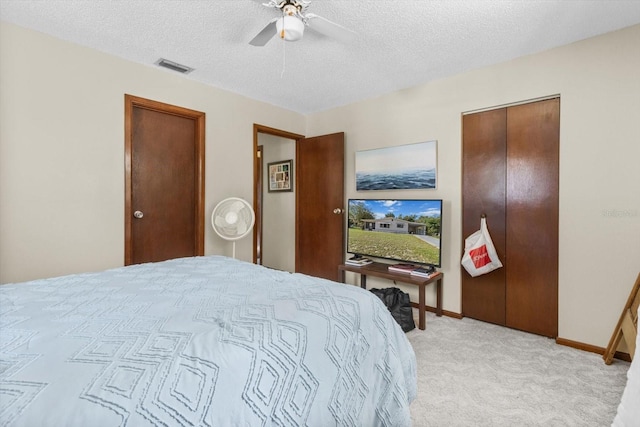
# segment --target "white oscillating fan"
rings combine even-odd
[[[235,258],[235,241],[244,237],[250,233],[255,223],[255,214],[250,203],[240,198],[232,197],[223,200],[218,203],[213,210],[211,218],[212,227],[217,234],[222,238],[233,242],[233,258]]]

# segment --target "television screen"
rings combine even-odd
[[[348,199],[347,252],[357,255],[391,260],[399,262],[427,265],[441,267],[441,261],[442,200],[432,199],[413,200],[405,199]]]

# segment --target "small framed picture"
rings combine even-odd
[[[282,161],[268,163],[267,173],[269,186],[268,189],[269,192],[291,192],[293,189],[293,160],[284,160]]]

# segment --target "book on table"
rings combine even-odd
[[[418,266],[412,264],[404,263],[399,263],[397,264],[389,265],[388,267],[388,271],[402,273],[410,274],[410,273],[418,268]]]
[[[352,258],[345,261],[345,265],[356,266],[362,266],[370,264],[374,263],[373,262],[373,261],[367,258],[361,257],[357,257],[359,258]]]
[[[411,275],[419,277],[428,278],[429,278],[433,276],[438,273],[435,269],[431,268],[420,267],[410,272]]]

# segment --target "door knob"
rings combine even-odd
[[[334,214],[340,214],[344,212],[344,210],[340,208],[335,208],[333,211]]]
[[[133,215],[135,218],[139,219],[143,218],[144,215],[143,212],[139,211],[135,211]]]

